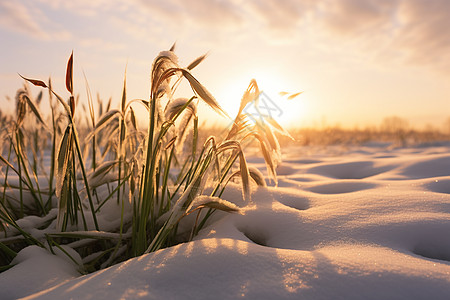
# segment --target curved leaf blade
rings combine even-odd
[[[66,87],[68,91],[72,94],[73,94],[73,50],[67,64],[66,75]]]
[[[32,79],[28,78],[25,77],[20,74],[18,74],[20,77],[36,86],[38,86],[42,87],[47,88],[47,86],[43,81],[39,80]]]

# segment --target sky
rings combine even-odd
[[[227,0],[194,1],[172,0],[163,1],[149,0],[80,0],[74,1],[52,0],[0,0],[0,110],[14,112],[14,102],[6,97],[14,98],[15,92],[23,83],[18,73],[31,78],[46,80],[50,75],[56,91],[68,97],[64,84],[66,63],[73,50],[74,57],[75,92],[80,94],[82,101],[86,99],[85,73],[92,94],[99,93],[102,99],[112,98],[116,106],[120,98],[126,67],[128,97],[148,99],[151,62],[159,52],[168,49],[176,41],[176,52],[183,67],[199,56],[208,53],[207,59],[193,71],[194,76],[214,95],[222,107],[231,115],[237,112],[241,96],[252,78],[256,79],[260,87],[279,109],[276,117],[284,126],[340,125],[345,127],[378,125],[386,116],[399,116],[408,120],[411,126],[418,127],[429,125],[441,127],[450,115],[450,0],[257,0],[251,1]],[[211,110],[201,108],[205,124],[213,124],[219,120]],[[304,93],[292,100],[278,96],[280,91]]]

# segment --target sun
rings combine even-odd
[[[285,127],[298,127],[306,117],[308,112],[308,102],[306,98],[307,94],[299,87],[294,85],[289,78],[284,78],[278,74],[269,72],[259,71],[261,72],[247,73],[238,75],[224,84],[222,89],[217,90],[217,97],[224,110],[233,118],[238,111],[241,99],[251,80],[255,79],[261,92],[259,104],[259,111],[263,114],[268,115],[275,119],[279,124]],[[248,108],[250,113],[257,113],[256,109]]]

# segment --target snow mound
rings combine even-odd
[[[40,249],[29,247],[19,253],[16,266],[0,275],[1,299],[12,299],[28,295],[27,299],[309,299],[450,299],[450,154],[450,147],[395,149],[369,145],[328,156],[326,152],[304,155],[297,153],[312,153],[305,150],[292,148],[284,152],[288,158],[279,168],[279,187],[257,187],[252,194],[252,202],[244,203],[238,184],[229,184],[222,198],[241,207],[241,214],[221,214],[191,242],[132,259],[120,264],[92,274],[79,276],[74,266]],[[260,159],[253,158],[253,165],[265,171]]]
[[[238,240],[211,238],[192,242],[146,255],[108,269],[67,282],[57,288],[32,296],[26,299],[90,299],[94,300],[129,299],[219,299],[422,299],[446,299],[450,292],[449,274],[432,262],[374,245],[362,245],[354,244],[332,245],[312,251],[284,250],[264,247]]]

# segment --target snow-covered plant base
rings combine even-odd
[[[240,185],[229,184],[222,198],[242,208],[242,214],[223,214],[207,227],[192,241],[138,257],[88,275],[78,276],[76,266],[66,255],[52,255],[34,245],[24,249],[15,258],[17,265],[0,274],[0,287],[1,299],[12,299],[29,296],[25,299],[252,299],[450,299],[450,145],[403,149],[387,149],[382,145],[372,145],[337,154],[330,147],[326,152],[306,155],[308,148],[292,148],[285,150],[283,163],[278,167],[278,187],[259,187],[253,191],[251,203],[243,202]],[[264,160],[254,157],[248,162],[265,173]]]

